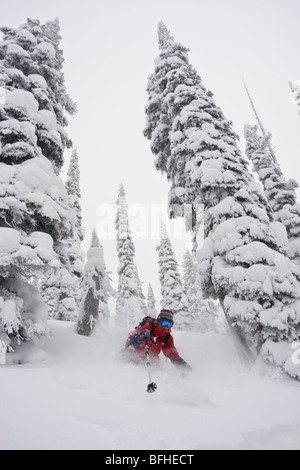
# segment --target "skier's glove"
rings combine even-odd
[[[139,333],[134,334],[131,338],[130,340],[130,344],[135,347],[139,345],[145,341],[149,338],[150,338],[150,331],[148,330],[144,330]]]
[[[183,369],[187,371],[191,371],[192,369],[190,365],[185,362],[187,361],[185,361],[181,358],[180,358],[175,361],[175,366],[181,369]]]
[[[137,337],[138,344],[140,344],[150,338],[151,334],[150,336],[150,331],[148,330],[145,330],[141,331],[138,335],[138,339]]]

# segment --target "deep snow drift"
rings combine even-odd
[[[272,376],[273,370],[261,365],[252,370],[245,369],[240,363],[230,337],[213,334],[207,334],[174,332],[175,343],[182,357],[193,366],[193,372],[186,378],[162,356],[159,367],[152,370],[153,379],[158,383],[158,391],[151,395],[146,392],[148,377],[146,368],[123,363],[120,359],[120,353],[127,335],[127,329],[110,327],[97,331],[90,339],[76,335],[74,324],[55,321],[49,321],[53,336],[51,341],[44,340],[40,342],[38,350],[28,345],[23,346],[22,354],[23,364],[0,366],[1,392],[0,449],[157,449],[193,450],[198,449],[300,449],[300,415],[299,398],[300,384],[285,376]],[[18,361],[18,356],[10,353],[8,361]]]

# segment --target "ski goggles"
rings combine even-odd
[[[165,319],[166,318],[160,318],[159,321],[160,325],[165,328],[165,327],[169,329],[171,329],[174,323],[173,321]]]

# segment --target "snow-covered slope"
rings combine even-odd
[[[27,345],[22,352],[23,364],[0,366],[1,392],[0,449],[160,449],[175,449],[186,450],[216,448],[300,449],[300,417],[299,398],[300,384],[285,377],[271,377],[268,371],[244,369],[240,364],[230,338],[222,335],[174,332],[175,343],[184,359],[192,365],[193,373],[184,378],[173,365],[161,358],[160,367],[152,370],[153,379],[158,383],[158,391],[151,395],[146,392],[148,376],[145,368],[124,363],[120,359],[120,353],[127,335],[127,329],[111,327],[96,332],[92,338],[78,336],[72,323],[50,321],[50,326],[53,332],[51,341],[42,340],[37,350]],[[18,361],[18,356],[9,354],[9,360]]]

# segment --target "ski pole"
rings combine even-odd
[[[157,384],[153,382],[152,383],[151,374],[150,366],[151,368],[150,360],[148,342],[148,340],[146,340],[145,350],[146,358],[146,362],[148,371],[149,383],[147,387],[147,391],[148,393],[152,393],[156,391],[157,387]]]

